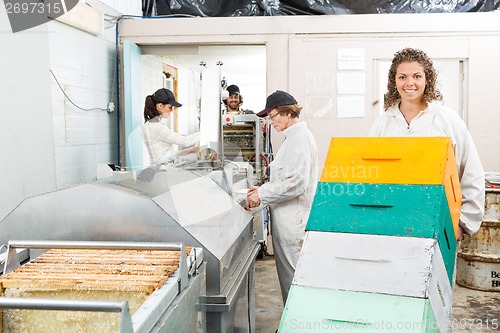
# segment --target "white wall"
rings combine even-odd
[[[1,47],[0,56],[0,166],[0,220],[26,197],[55,189],[56,178],[54,154],[51,105],[48,39],[46,26],[35,27],[28,31],[12,34],[8,18],[4,6],[0,6],[0,43]]]
[[[380,87],[380,77],[387,79],[387,69],[379,73],[379,62],[390,62],[395,52],[405,47],[413,47],[423,49],[435,62],[435,66],[442,71],[438,77],[440,83],[446,87],[441,90],[449,107],[458,108],[461,96],[453,91],[463,84],[459,80],[458,60],[469,60],[469,38],[457,36],[426,38],[418,36],[377,36],[376,41],[371,37],[358,35],[346,36],[324,36],[320,37],[305,35],[293,37],[290,46],[290,68],[301,68],[290,72],[290,89],[296,92],[305,105],[304,116],[323,148],[319,153],[320,160],[325,160],[329,140],[333,136],[343,137],[350,136],[366,136],[373,121],[380,113],[383,100],[379,91],[386,92],[386,86]],[[361,113],[356,115],[354,103],[345,103],[351,115],[340,114],[338,107],[343,105],[342,98],[362,98]],[[353,73],[363,78],[352,82],[337,80],[344,75]],[[359,52],[361,64],[351,61],[341,60],[342,52],[354,58]],[[322,75],[325,82],[309,82],[308,78]],[[457,66],[447,69],[441,65],[446,61]],[[343,93],[341,88],[348,88],[356,92],[352,94]],[[468,105],[465,105],[464,115],[468,114]],[[350,69],[338,69],[345,65]],[[489,132],[490,137],[497,134],[493,132]],[[470,75],[465,72],[465,80]],[[461,114],[463,110],[454,110]],[[448,78],[449,82],[441,82]]]
[[[500,77],[500,37],[497,32],[497,36],[491,36],[477,37],[470,41],[469,74],[469,80],[468,85],[469,91],[468,102],[469,106],[468,115],[468,126],[473,136],[486,171],[500,171],[500,100],[494,77]]]
[[[318,92],[311,88],[306,78],[322,73],[327,73],[333,82],[330,94],[333,109],[329,118],[323,119],[314,116],[316,110],[304,110],[304,118],[312,128],[318,144],[320,159],[324,160],[332,136],[365,136],[379,109],[372,105],[378,97],[378,71],[374,63],[381,60],[390,60],[394,52],[406,46],[422,48],[433,58],[443,60],[465,60],[467,67],[467,95],[464,101],[465,118],[477,146],[486,171],[500,171],[500,133],[497,129],[500,119],[500,101],[497,97],[497,88],[490,78],[500,76],[500,11],[484,13],[339,15],[218,18],[196,18],[140,20],[127,20],[120,25],[121,39],[129,39],[143,47],[152,47],[156,45],[173,48],[189,48],[198,45],[235,45],[262,44],[266,46],[267,72],[266,90],[268,94],[278,89],[288,90],[304,107],[317,108],[314,104]],[[365,61],[364,113],[360,118],[339,118],[337,112],[337,98],[336,85],[338,72],[337,59],[338,50],[344,48],[360,48],[364,50]],[[282,139],[281,135],[273,135],[275,152]],[[229,34],[227,27],[231,27]]]
[[[0,193],[0,221],[25,198],[96,178],[98,163],[118,163],[117,112],[111,113],[102,110],[82,111],[71,104],[64,96],[50,72],[51,69],[66,93],[75,104],[83,108],[106,108],[110,100],[117,101],[113,78],[115,71],[115,28],[105,29],[102,35],[95,36],[55,21],[13,34],[4,6],[0,6],[0,42],[2,46],[0,54],[0,71],[2,78],[0,82],[0,147],[1,155],[0,172],[3,178]],[[99,2],[88,0],[94,7],[112,15],[118,14]]]
[[[116,72],[115,63],[114,29],[104,30],[104,34],[98,37],[57,22],[51,22],[47,24],[49,31],[48,36],[49,44],[50,68],[59,82],[66,94],[76,106],[71,103],[65,96],[53,77],[51,77],[52,105],[57,188],[65,187],[80,182],[96,179],[96,165],[102,163],[116,163],[118,156],[117,123],[117,112],[108,113],[106,109],[110,101],[116,102],[116,81],[112,79]]]

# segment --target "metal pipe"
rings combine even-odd
[[[219,138],[219,157],[220,163],[222,170],[224,167],[224,161],[225,159],[224,154],[223,133],[222,112],[221,99],[222,101],[221,94],[221,84],[220,86],[221,78],[221,70],[223,63],[222,61],[219,61],[216,63],[219,68],[218,92],[219,104],[219,112],[218,116],[219,122],[219,129],[220,133]]]
[[[180,250],[183,245],[182,243],[143,242],[125,242],[103,241],[67,241],[45,240],[13,240],[8,242],[8,246],[12,248],[26,248],[49,249],[57,248],[66,249],[112,249],[135,250],[139,249],[150,250]]]
[[[198,132],[201,128],[201,109],[203,93],[203,69],[206,68],[206,62],[202,61],[199,63],[200,67],[200,74],[199,79],[200,81],[199,86],[200,92],[199,99],[197,104],[198,112]]]
[[[86,311],[93,312],[121,312],[126,306],[128,309],[128,302],[124,301],[120,302],[116,301],[103,301],[81,300],[59,299],[28,298],[6,297],[0,297],[0,308],[22,309],[39,310]]]

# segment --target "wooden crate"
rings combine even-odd
[[[451,139],[446,137],[382,137],[372,138],[332,138],[320,181],[325,182],[393,184],[440,184],[444,185],[455,230],[457,234],[461,202],[461,193],[455,159]]]
[[[381,294],[318,288],[305,286],[292,285],[279,326],[279,333],[306,332],[323,332],[354,333],[365,332],[370,333],[391,332],[420,333],[439,332],[444,333],[436,319],[430,303],[428,299]]]
[[[307,231],[318,231],[414,237],[431,238],[437,238],[448,274],[451,282],[455,263],[457,243],[445,193],[443,185],[410,185],[388,184],[364,184],[319,182],[306,227]]]
[[[452,285],[447,274],[441,253],[435,239],[354,234],[317,232],[309,231],[306,235],[294,276],[293,285],[313,287],[324,289],[344,290],[428,299],[433,309],[434,315],[442,327],[450,326],[450,318],[452,306]]]

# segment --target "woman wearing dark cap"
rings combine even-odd
[[[174,145],[183,146],[192,146],[199,143],[199,133],[188,135],[182,135],[173,131],[165,125],[165,120],[174,108],[183,106],[176,101],[173,93],[168,89],[162,88],[157,90],[154,94],[147,96],[145,100],[144,113],[144,118],[145,122],[142,128],[143,138],[149,154],[151,164],[156,164],[160,163],[166,158],[176,152]]]
[[[277,131],[284,133],[285,139],[270,165],[270,180],[261,186],[250,188],[247,195],[247,208],[252,208],[261,204],[270,205],[273,236],[273,247],[280,286],[284,303],[286,302],[305,234],[305,227],[313,200],[318,180],[318,162],[316,142],[311,132],[307,127],[305,123],[298,120],[302,108],[292,96],[286,92],[279,90],[268,96],[265,109],[256,115],[260,117],[268,116],[271,124]]]

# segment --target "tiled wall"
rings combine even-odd
[[[57,189],[96,178],[96,165],[100,163],[117,163],[118,156],[117,111],[111,113],[106,111],[109,102],[117,103],[115,73],[115,29],[105,29],[103,35],[97,37],[88,33],[78,30],[57,22],[50,22],[48,34],[51,77],[54,140]]]

